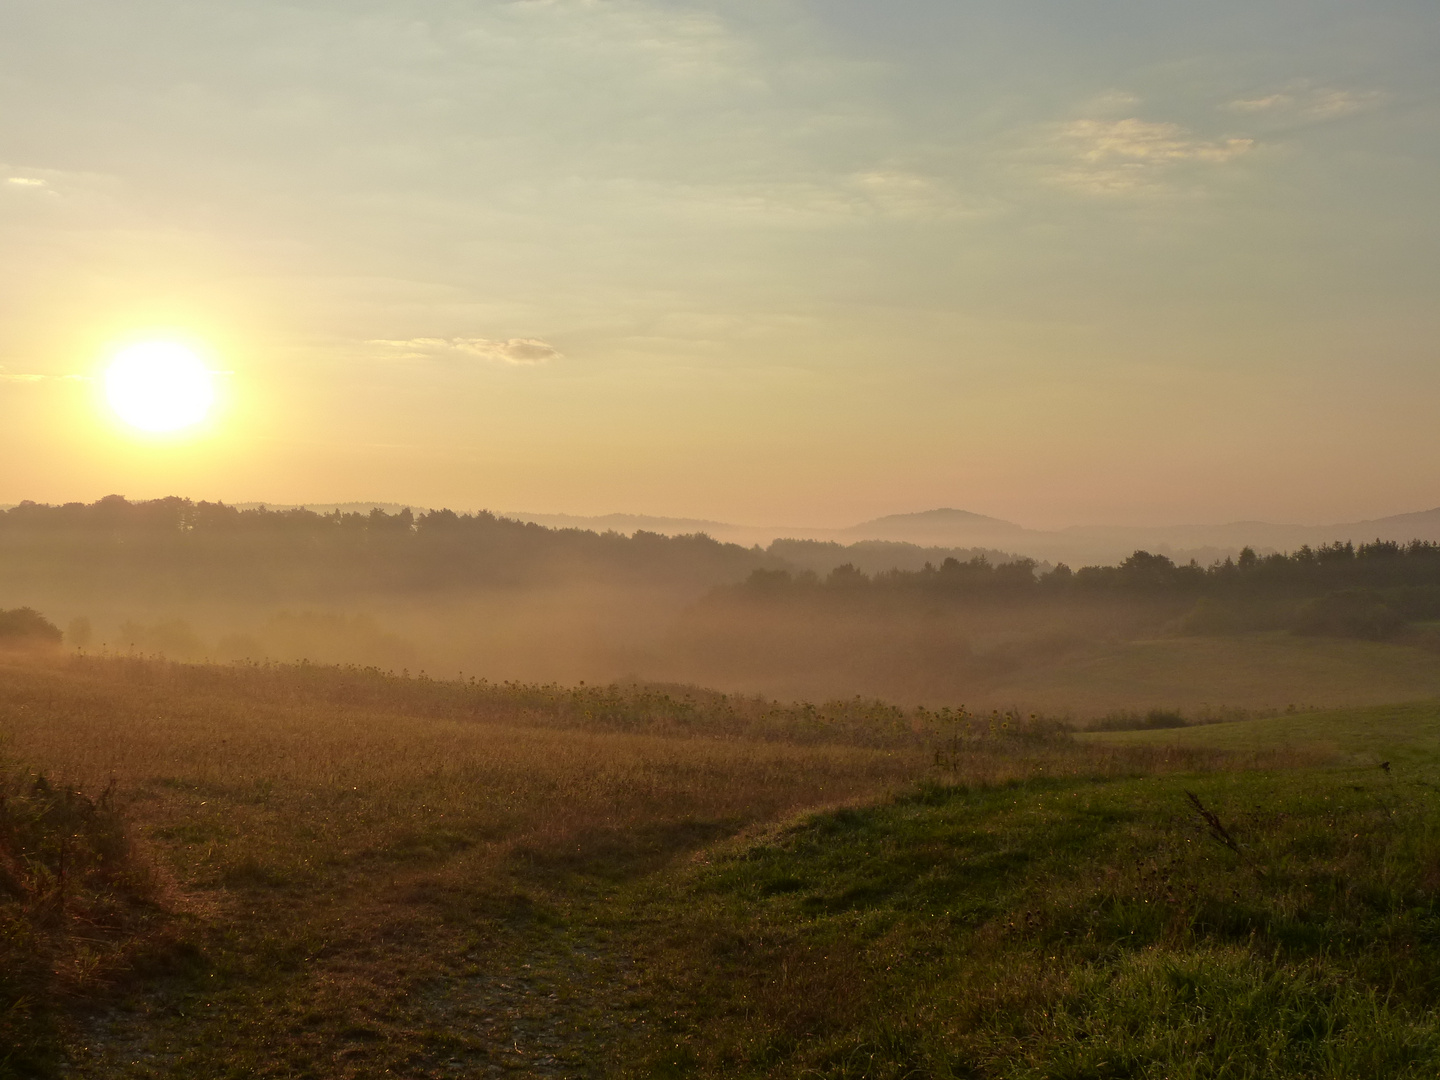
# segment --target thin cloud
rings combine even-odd
[[[1227,104],[1229,110],[1241,113],[1287,115],[1320,121],[1344,118],[1372,109],[1383,102],[1384,94],[1377,90],[1350,90],[1308,86],[1303,84],[1258,97],[1235,99]]]
[[[1085,119],[1071,121],[1051,131],[1047,149],[1064,160],[1051,167],[1048,178],[1053,182],[1093,193],[1122,193],[1164,188],[1173,169],[1188,164],[1219,165],[1230,162],[1254,149],[1254,140],[1247,138],[1208,140],[1196,137],[1177,123],[1149,121],[1133,117],[1115,120]]]
[[[477,338],[456,338],[450,340],[452,347],[460,351],[484,358],[514,365],[529,365],[542,364],[562,357],[559,351],[543,340],[527,338],[514,338],[502,341]]]
[[[1234,138],[1217,142],[1209,142],[1192,138],[1177,124],[1128,118],[1116,121],[1080,120],[1066,125],[1062,136],[1073,144],[1081,160],[1097,164],[1114,161],[1172,162],[1189,160],[1213,162],[1227,161],[1252,149],[1254,140]]]
[[[991,208],[962,196],[946,178],[897,168],[879,167],[867,171],[839,174],[812,180],[777,180],[765,183],[697,185],[668,187],[631,185],[630,196],[636,202],[672,216],[711,223],[721,220],[743,226],[813,229],[840,227],[867,220],[915,220],[948,221],[975,217],[991,212]]]
[[[63,198],[72,203],[78,195],[83,202],[93,203],[114,195],[117,188],[117,178],[112,175],[96,172],[43,168],[21,162],[0,160],[0,192],[10,191],[21,197],[20,192],[55,199]]]
[[[952,191],[933,178],[912,172],[882,169],[859,174],[853,177],[852,183],[879,215],[903,218],[944,218],[958,215],[966,209]]]
[[[1247,99],[1237,99],[1230,102],[1228,106],[1231,110],[1239,112],[1264,112],[1288,108],[1294,104],[1294,98],[1288,94],[1277,93],[1262,97]]]
[[[88,381],[86,376],[75,374],[66,374],[62,375],[16,372],[11,372],[0,365],[0,382],[9,382],[31,384],[47,381]]]
[[[564,357],[554,346],[542,340],[533,338],[514,338],[503,340],[469,337],[439,338],[435,336],[398,340],[375,340],[369,344],[380,346],[409,359],[429,358],[449,354],[467,355],[514,366],[536,366]]]
[[[1370,109],[1380,104],[1384,96],[1380,91],[1328,91],[1317,95],[1308,110],[1309,114],[1318,118],[1327,119],[1353,115]]]
[[[24,198],[33,196],[58,197],[59,193],[49,180],[35,176],[17,175],[5,176],[3,171],[5,167],[0,164],[0,177],[3,177],[3,184],[0,184],[0,190],[9,190],[15,192],[17,197]]]

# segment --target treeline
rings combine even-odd
[[[868,574],[848,563],[825,575],[776,569],[756,569],[740,588],[764,595],[820,590],[843,594],[865,589],[936,594],[1049,595],[1109,592],[1189,596],[1276,594],[1298,595],[1349,587],[1440,586],[1440,544],[1421,540],[1403,544],[1379,540],[1368,544],[1338,543],[1259,557],[1248,547],[1239,556],[1204,568],[1193,562],[1181,565],[1164,556],[1139,550],[1116,566],[1089,566],[1074,570],[1062,563],[1045,572],[1034,560],[1022,559],[997,564],[982,555],[963,562],[953,557],[915,571],[897,570]]]
[[[318,513],[303,509],[245,509],[175,497],[139,502],[112,495],[91,504],[40,505],[29,501],[0,513],[0,584],[44,583],[65,586],[70,592],[111,592],[119,586],[153,599],[201,594],[292,599],[347,594],[441,591],[471,587],[530,585],[572,580],[661,583],[701,589],[741,578],[768,559],[760,552],[700,535],[671,537],[641,531],[632,536],[572,529],[553,529],[483,513],[458,514],[448,510],[425,512]]]
[[[1048,608],[1126,611],[1127,627],[1184,619],[1182,629],[1205,632],[1286,627],[1299,632],[1383,638],[1415,623],[1440,618],[1440,543],[1338,543],[1262,557],[1247,547],[1237,559],[1202,567],[1139,550],[1116,566],[1052,567],[994,552],[943,552],[906,545],[840,545],[777,540],[767,550],[720,542],[702,534],[675,537],[642,531],[631,535],[551,528],[485,513],[460,514],[447,510],[411,513],[249,509],[176,497],[137,502],[111,496],[89,504],[41,505],[29,501],[0,513],[0,599],[62,609],[93,604],[164,611],[210,600],[273,606],[339,603],[384,596],[423,600],[495,590],[598,585],[666,590],[665,595],[684,603],[709,594],[711,604],[850,612],[938,608],[1020,612]]]
[[[1202,567],[1195,563],[1177,564],[1165,556],[1139,550],[1118,565],[1072,569],[1063,564],[1045,571],[1028,559],[998,565],[981,556],[965,561],[949,558],[918,570],[868,574],[847,564],[824,575],[760,567],[738,586],[717,593],[715,597],[755,604],[805,603],[852,608],[870,602],[889,607],[908,601],[976,607],[1142,602],[1155,611],[1172,616],[1186,612],[1179,629],[1203,632],[1285,628],[1298,632],[1379,639],[1393,636],[1414,622],[1440,619],[1440,544],[1420,540],[1404,544],[1380,540],[1360,545],[1344,542],[1261,556],[1246,547],[1237,559]]]
[[[765,550],[777,564],[794,572],[810,571],[822,575],[845,563],[869,575],[894,570],[917,571],[928,565],[941,564],[948,560],[964,563],[980,558],[992,566],[1014,563],[1019,556],[993,548],[959,548],[925,547],[915,544],[892,541],[858,541],[847,545],[832,541],[776,538]],[[1048,570],[1050,565],[1028,563],[1036,572]]]
[[[1000,564],[1012,555],[986,549],[927,549],[915,545],[867,541],[850,545],[806,540],[776,540],[766,549],[721,542],[703,534],[672,536],[643,531],[631,535],[544,526],[489,514],[373,509],[367,513],[238,507],[177,497],[135,502],[111,495],[96,502],[49,505],[26,502],[0,513],[0,585],[57,587],[75,595],[113,595],[116,590],[151,601],[206,597],[289,602],[371,594],[393,594],[573,583],[647,584],[676,587],[696,597],[715,585],[740,582],[755,568],[825,573],[846,560],[876,573],[893,567],[912,569],[953,555]]]

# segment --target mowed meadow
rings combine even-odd
[[[1294,715],[1161,730],[1079,734],[1041,717],[903,708],[868,700],[798,705],[659,684],[565,686],[445,681],[318,665],[226,666],[53,655],[9,658],[0,667],[0,755],[4,762],[0,1075],[124,1077],[756,1076],[909,1077],[1426,1076],[1440,1064],[1440,1023],[1431,1004],[1440,967],[1440,820],[1436,813],[1440,713],[1434,705]]]

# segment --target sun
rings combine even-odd
[[[192,427],[205,419],[215,401],[214,376],[195,352],[183,345],[170,342],[154,341],[129,346],[114,356],[105,373],[106,398],[115,413],[128,424],[145,431],[155,433],[173,432]]]

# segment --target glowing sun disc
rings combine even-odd
[[[170,432],[193,426],[205,418],[216,398],[213,375],[194,352],[182,345],[165,342],[149,342],[131,346],[116,354],[105,373],[106,398],[115,413],[128,424],[149,432]]]

